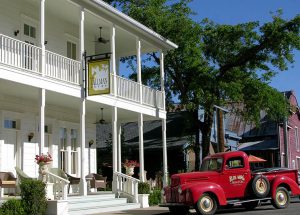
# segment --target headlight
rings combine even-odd
[[[178,189],[178,193],[181,194],[182,192],[181,186],[179,186]]]

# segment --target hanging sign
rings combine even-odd
[[[109,67],[110,63],[109,59],[100,59],[102,60],[97,60],[89,61],[88,64],[88,95],[90,96],[94,95],[109,94],[110,92],[110,71]]]

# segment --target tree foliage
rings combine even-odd
[[[166,89],[170,95],[177,95],[181,103],[186,105],[194,114],[195,131],[201,130],[202,138],[203,155],[208,155],[214,106],[230,106],[232,111],[238,114],[246,120],[258,123],[260,119],[260,110],[266,111],[269,117],[274,120],[279,120],[287,114],[287,103],[283,95],[275,89],[269,86],[270,81],[277,73],[288,69],[289,63],[293,63],[293,52],[300,49],[300,38],[299,34],[300,18],[299,14],[290,20],[283,20],[281,11],[274,13],[271,22],[261,24],[257,21],[233,25],[223,25],[217,24],[207,19],[197,22],[191,19],[193,12],[188,6],[189,0],[122,0],[108,2],[121,9],[130,16],[177,44],[179,49],[169,51],[165,57]],[[199,153],[199,143],[195,143],[194,149],[196,156],[196,169],[199,169]],[[201,105],[205,111],[204,121],[198,121],[198,109]],[[157,62],[160,62],[156,52],[148,55]],[[157,69],[152,73],[157,74]],[[147,74],[151,74],[148,68]]]

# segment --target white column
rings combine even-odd
[[[39,138],[40,142],[39,151],[40,154],[44,153],[45,131],[44,133],[45,119],[45,89],[39,89],[39,105],[40,109],[39,114]]]
[[[139,86],[140,101],[141,105],[143,103],[142,90],[142,85],[141,68],[141,42],[137,36],[136,41],[136,47],[137,63],[137,83],[138,81],[140,88]]]
[[[113,107],[112,110],[112,153],[113,153],[112,157],[113,165],[112,163],[113,169],[113,178],[112,191],[115,192],[117,188],[117,179],[116,179],[114,174],[117,170],[118,167],[117,162],[117,138],[118,140],[117,133],[117,107]]]
[[[111,62],[112,66],[111,71],[113,75],[113,94],[116,98],[117,94],[117,85],[116,68],[116,54],[115,37],[115,25],[113,25],[111,29]]]
[[[160,50],[160,68],[161,84],[161,90],[163,94],[163,105],[165,111],[165,89],[164,84],[165,80],[164,65],[164,54],[162,50]]]
[[[163,119],[162,122],[162,130],[163,152],[163,186],[167,186],[168,184],[168,172],[167,155],[167,150],[166,133],[166,119]]]
[[[121,162],[122,164],[121,152],[122,148],[121,150],[121,145],[122,137],[121,139],[122,130],[121,123],[118,123],[118,129],[117,127],[118,133],[118,144],[117,148],[118,156],[117,154],[118,158],[118,166],[117,170],[118,172],[122,172],[122,167]]]
[[[71,129],[67,128],[67,148],[66,146],[67,154],[67,173],[71,174],[71,161],[72,163],[71,154]]]
[[[85,72],[86,71],[82,70],[83,82],[83,86],[81,90],[82,91],[81,96],[80,120],[80,145],[81,149],[80,151],[81,163],[80,168],[81,172],[80,177],[81,177],[80,186],[80,195],[86,196],[87,194],[87,184],[85,178],[85,165],[86,161],[85,152],[85,126],[86,108],[85,87]],[[84,9],[82,6],[80,9],[80,38],[80,54],[79,56],[82,63],[84,63],[83,55],[84,51]]]
[[[45,74],[45,43],[44,45],[45,37],[45,0],[40,0],[40,45],[41,49],[40,64],[40,68],[42,76],[46,75]],[[44,141],[45,143],[44,136],[45,114],[45,89],[40,89],[39,92],[40,102],[39,129],[39,138],[40,142],[39,153],[44,153]]]
[[[164,54],[162,50],[160,50],[160,68],[161,84],[161,91],[165,92],[163,91],[165,91],[164,84],[165,79],[164,75],[165,77],[164,68]]]
[[[45,0],[40,0],[40,45],[41,49],[40,66],[42,76],[45,76]]]
[[[140,170],[140,178],[141,182],[145,182],[145,178],[144,163],[144,150],[143,133],[143,114],[141,113],[140,112],[138,120],[139,134],[139,154]]]

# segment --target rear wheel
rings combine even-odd
[[[247,210],[252,210],[258,206],[258,201],[250,201],[252,202],[248,202],[242,203],[242,206]]]
[[[271,201],[273,206],[278,209],[283,209],[288,207],[290,203],[290,196],[287,189],[283,187],[280,187],[276,189],[276,192],[275,199],[271,199],[273,200]]]
[[[211,215],[215,214],[215,213],[217,209],[217,202],[214,196],[211,195],[207,193],[204,193],[198,200],[195,208],[197,212],[203,215]]]
[[[174,206],[170,206],[169,208],[170,214],[177,215],[184,215],[188,213],[189,211],[189,207],[184,207]]]
[[[252,183],[252,188],[253,192],[257,197],[262,198],[266,197],[268,194],[270,190],[270,185],[269,181],[266,176],[262,175],[256,175],[253,180]]]

